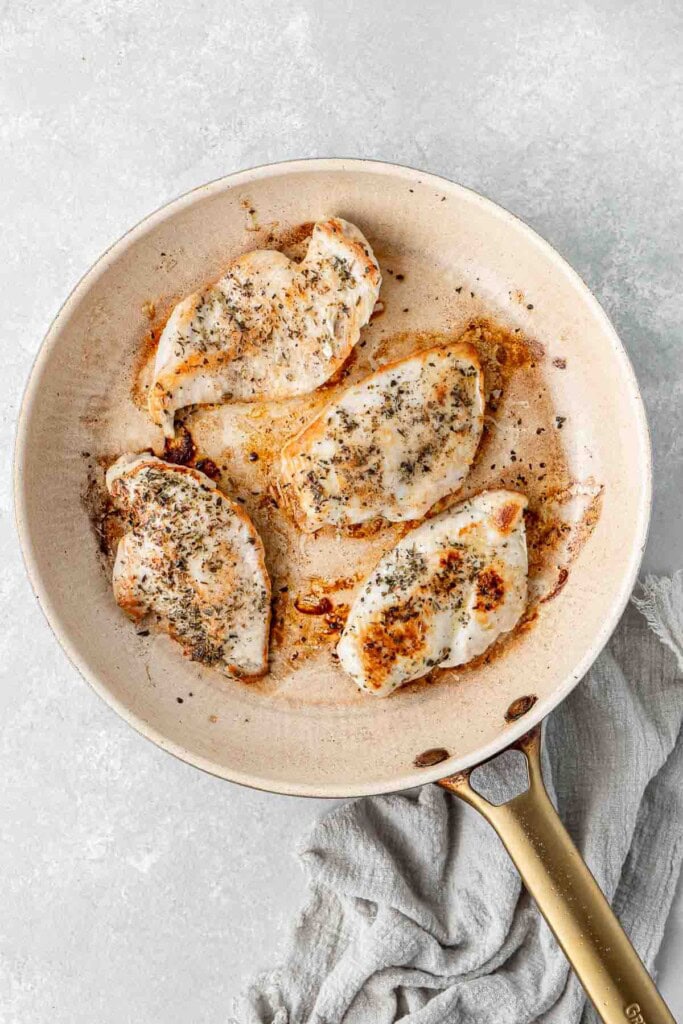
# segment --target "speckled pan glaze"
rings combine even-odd
[[[134,727],[165,749],[203,769],[239,783],[289,794],[339,796],[396,790],[441,777],[494,754],[538,721],[572,689],[607,640],[631,591],[646,536],[651,488],[647,426],[634,375],[614,330],[589,290],[552,248],[512,215],[461,186],[412,169],[367,161],[315,160],[268,166],[236,174],[193,191],[146,219],[109,250],[76,288],[52,325],[35,365],[24,399],[16,449],[16,510],[27,567],[38,598],[63,647],[99,694]],[[374,350],[390,358],[403,355],[404,331],[458,332],[483,314],[539,343],[545,383],[557,412],[566,418],[560,436],[563,455],[575,479],[602,485],[602,512],[557,598],[543,605],[535,625],[490,663],[378,700],[359,695],[325,652],[325,663],[310,657],[297,672],[278,664],[270,684],[253,686],[223,678],[185,660],[167,637],[139,637],[114,603],[83,498],[94,458],[161,444],[161,433],[131,398],[131,377],[147,327],[149,304],[163,304],[216,277],[231,257],[262,244],[269,233],[334,214],[357,223],[394,274],[387,276],[385,312],[369,329]],[[377,539],[336,541],[331,536],[297,562],[301,571],[337,577],[343,564],[348,576],[377,556]],[[226,444],[229,414],[211,409],[194,414],[191,430],[207,456],[219,453]],[[504,716],[512,702],[530,693],[539,698],[523,718],[509,724]],[[435,747],[447,750],[449,759],[415,768],[415,757]]]

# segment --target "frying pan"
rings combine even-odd
[[[497,830],[604,1021],[664,1022],[673,1020],[565,831],[543,788],[539,759],[539,723],[582,678],[615,627],[633,586],[646,537],[651,491],[649,444],[643,407],[630,363],[609,321],[585,285],[551,247],[515,217],[472,191],[425,172],[368,160],[309,160],[255,168],[205,185],[152,214],[111,248],[83,278],[60,311],[36,359],[21,409],[15,460],[16,513],[26,564],[36,594],[63,648],[92,686],[124,719],[159,746],[198,767],[236,783],[286,794],[344,797],[387,792],[436,781],[477,808]],[[482,315],[531,340],[545,401],[555,412],[553,441],[572,480],[601,496],[591,529],[556,562],[556,596],[539,604],[535,621],[495,658],[380,700],[359,694],[315,642],[296,668],[280,665],[262,685],[247,685],[185,661],[167,637],[139,636],[115,606],[92,526],[93,499],[104,463],[124,451],[160,446],[162,437],[130,394],[141,365],[141,343],[156,312],[220,273],[228,260],[243,251],[269,244],[299,224],[335,214],[361,225],[383,263],[385,312],[368,330],[379,359],[424,330],[458,332]],[[529,790],[494,808],[469,785],[471,769],[513,745],[524,752],[529,764]],[[494,444],[525,453],[538,410],[532,393],[516,395],[520,407]],[[191,424],[206,456],[226,458],[224,411],[199,410]],[[297,571],[331,573],[339,544],[323,542],[303,556]],[[341,561],[349,568],[377,557],[376,540],[341,541]],[[479,487],[498,482],[488,457],[477,469]]]

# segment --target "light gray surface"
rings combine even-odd
[[[662,572],[680,566],[683,465],[680,423],[683,129],[680,98],[683,15],[677,0],[654,2],[380,2],[197,2],[185,5],[139,0],[45,0],[41,4],[12,0],[3,5],[0,187],[5,338],[0,388],[2,422],[1,536],[2,666],[0,742],[0,1019],[8,1024],[207,1024],[224,1020],[229,998],[252,968],[273,962],[284,927],[302,898],[303,880],[292,854],[295,839],[327,805],[248,792],[204,776],[156,750],[115,718],[80,680],[51,635],[25,582],[11,522],[11,437],[24,381],[44,331],[70,288],[106,246],[150,210],[190,187],[242,167],[279,159],[317,155],[371,156],[426,167],[480,190],[529,221],[567,257],[603,301],[633,358],[648,406],[655,450],[655,510],[645,566]],[[661,983],[676,1015],[683,1016],[683,898],[679,895],[661,955]]]

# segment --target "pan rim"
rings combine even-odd
[[[13,464],[15,521],[24,563],[33,592],[54,635],[72,663],[96,694],[139,734],[182,761],[209,774],[247,787],[276,794],[317,798],[346,798],[394,792],[436,781],[489,759],[502,751],[546,717],[575,687],[605,646],[627,604],[638,573],[646,543],[652,502],[652,464],[650,440],[643,400],[629,356],[607,314],[582,278],[552,245],[516,215],[476,191],[450,179],[407,165],[371,159],[322,157],[267,163],[225,175],[184,193],[162,205],[133,226],[104,251],[74,286],[52,321],[35,356],[25,386],[16,425]],[[149,229],[188,206],[201,195],[207,196],[253,181],[295,172],[350,171],[385,174],[466,194],[467,198],[522,232],[568,280],[582,296],[610,342],[615,357],[621,362],[634,406],[633,424],[642,474],[637,514],[637,540],[630,550],[610,613],[572,674],[547,697],[539,701],[526,716],[472,754],[451,758],[430,768],[417,768],[403,773],[388,785],[386,781],[364,783],[354,788],[337,783],[315,785],[281,782],[217,765],[174,742],[132,712],[128,706],[117,699],[96,672],[92,671],[61,623],[59,610],[50,596],[49,585],[39,572],[28,521],[23,486],[23,467],[28,447],[28,422],[39,381],[41,367],[53,349],[61,324],[67,320],[73,307],[121,252]]]

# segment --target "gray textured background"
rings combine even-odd
[[[163,754],[123,725],[80,680],[48,630],[24,578],[11,521],[11,442],[21,390],[43,334],[66,294],[105,247],[149,211],[195,185],[245,166],[292,157],[319,155],[370,156],[422,166],[480,190],[527,220],[568,258],[604,303],[633,359],[648,407],[655,449],[656,500],[646,566],[661,572],[680,566],[683,465],[681,436],[682,112],[683,13],[678,0],[466,3],[398,0],[156,3],[152,0],[8,0],[2,9],[0,92],[3,315],[1,532],[0,847],[0,1019],[6,1024],[207,1024],[224,1020],[231,996],[252,968],[270,964],[304,890],[293,852],[296,839],[327,804],[252,793],[204,776]],[[679,894],[661,959],[661,982],[675,1012],[683,1018],[683,897]]]

